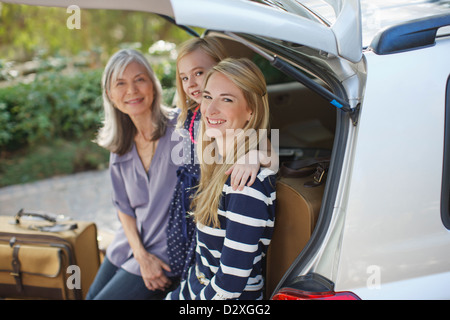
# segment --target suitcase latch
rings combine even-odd
[[[16,237],[12,237],[9,241],[9,244],[11,248],[14,247],[14,246],[16,242]]]

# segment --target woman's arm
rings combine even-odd
[[[167,278],[163,271],[163,269],[170,272],[170,267],[155,256],[148,252],[146,250],[142,243],[139,233],[136,226],[136,220],[135,218],[120,211],[118,211],[119,218],[135,258],[139,264],[142,277],[146,286],[150,290],[163,290],[170,285],[170,279]]]

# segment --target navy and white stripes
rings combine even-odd
[[[181,282],[180,286],[173,292],[167,296],[167,299],[258,299],[262,299],[264,281],[262,275],[262,263],[272,236],[275,218],[275,174],[267,168],[262,168],[259,173],[253,185],[241,191],[233,190],[228,179],[223,188],[223,195],[218,213],[221,227],[217,228],[197,224],[196,266],[190,268],[187,280]]]

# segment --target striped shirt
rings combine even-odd
[[[216,228],[197,224],[196,264],[190,268],[187,279],[181,282],[180,286],[166,297],[166,299],[200,299],[204,300],[223,299],[243,299],[247,300],[262,299],[264,281],[262,276],[263,260],[272,237],[275,215],[275,174],[267,168],[262,168],[252,186],[245,186],[243,191],[233,190],[228,179],[223,188],[222,197],[218,212],[219,216],[220,227]]]

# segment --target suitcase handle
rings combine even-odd
[[[41,212],[33,211],[26,211],[26,213],[23,208],[18,211],[15,217],[15,224],[20,224],[20,218],[23,216],[31,216],[40,218],[53,223],[53,225],[49,226],[31,226],[30,225],[31,229],[36,229],[41,231],[54,232],[64,231],[77,229],[78,227],[77,223],[69,224],[57,224],[55,223],[62,219],[57,219],[57,216],[49,215]]]
[[[16,224],[20,224],[20,218],[23,216],[32,216],[41,218],[50,222],[51,222],[55,223],[57,220],[56,218],[46,214],[40,212],[36,212],[30,211],[25,212],[23,208],[19,210],[15,217],[15,222]]]

